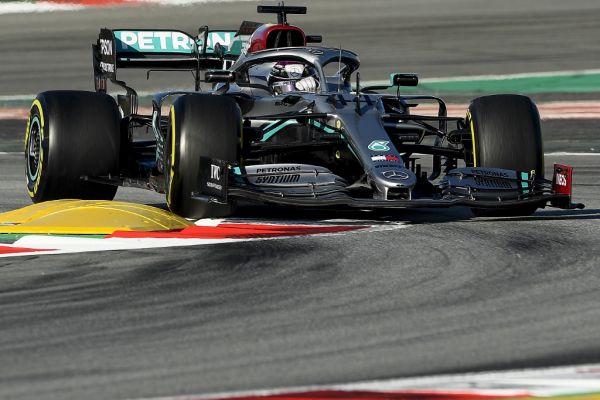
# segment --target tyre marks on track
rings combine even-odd
[[[545,398],[549,400],[594,400],[600,398],[600,364],[588,364],[574,366],[533,369],[500,371],[432,376],[347,383],[334,385],[320,385],[215,394],[136,399],[137,400],[225,400],[229,399],[248,400],[313,400],[317,399],[378,400],[499,400],[503,399],[522,400]]]

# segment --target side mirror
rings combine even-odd
[[[306,43],[322,43],[322,35],[306,35]]]
[[[418,76],[415,74],[397,73],[390,75],[390,80],[391,86],[418,86]]]
[[[205,82],[210,83],[226,83],[235,82],[236,78],[236,74],[234,71],[222,70],[207,70],[205,74]]]

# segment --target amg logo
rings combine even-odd
[[[475,177],[474,180],[477,185],[481,187],[484,187],[496,189],[510,189],[512,188],[510,184],[510,182],[502,180],[494,179],[489,179],[485,178]]]
[[[261,168],[257,169],[256,173],[266,173],[285,172],[291,172],[300,171],[302,167],[298,166],[284,166],[286,167],[281,167]]]
[[[492,177],[505,178],[509,178],[509,176],[507,173],[500,171],[491,170],[479,169],[471,169],[471,173],[474,175],[482,175]]]
[[[300,179],[300,174],[289,174],[285,175],[261,176],[256,179],[256,184],[269,184],[292,183],[297,183]]]
[[[113,73],[115,72],[114,64],[107,63],[103,62],[100,62],[100,67],[103,71]]]
[[[113,52],[112,41],[108,39],[101,39],[99,40],[100,44],[100,51],[102,55],[112,56]]]

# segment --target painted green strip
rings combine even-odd
[[[574,74],[545,74],[525,76],[506,76],[492,77],[488,79],[478,77],[459,79],[422,79],[417,87],[401,87],[401,93],[423,93],[427,92],[448,93],[521,93],[525,94],[544,93],[589,93],[600,92],[600,73],[576,73]],[[387,81],[369,82],[369,85],[388,85]],[[397,88],[390,88],[389,92],[395,92]]]
[[[529,174],[526,172],[521,172],[521,186],[524,190],[525,189],[529,188],[529,182],[528,184]]]
[[[262,137],[261,142],[265,142],[273,136],[282,129],[288,126],[293,124],[297,124],[297,122],[294,118],[285,122],[273,129],[265,132]],[[268,126],[272,126],[274,124],[272,124]]]
[[[313,119],[309,119],[308,122],[312,125],[319,129],[328,134],[333,134],[338,133],[334,129]]]
[[[21,234],[0,234],[0,243],[5,244],[11,244],[25,235]]]
[[[30,236],[34,235],[38,236],[43,234],[38,233],[18,234],[10,234],[0,233],[0,243],[11,244],[25,236]],[[98,239],[104,239],[107,235],[59,235],[47,234],[47,236],[71,237],[77,238]]]
[[[486,80],[434,82],[419,84],[418,88],[422,90],[427,90],[443,92],[454,92],[495,93],[499,92],[508,93],[579,93],[600,92],[600,74],[590,75],[550,76],[503,79]]]

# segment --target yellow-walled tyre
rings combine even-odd
[[[471,157],[467,162],[467,166],[501,168],[527,172],[535,171],[536,177],[544,177],[544,161],[542,137],[539,113],[535,104],[529,97],[509,94],[478,97],[472,101],[467,111],[467,123],[471,132],[471,142],[467,147]],[[510,209],[471,209],[476,216],[524,216],[533,214],[536,210],[536,205]]]
[[[97,177],[110,175],[114,176],[119,174],[120,118],[116,104],[113,98],[105,94],[81,91],[51,91],[40,93],[33,102],[29,115],[25,139],[25,168],[28,194],[34,203],[59,199],[95,199],[110,200],[114,198],[117,186],[103,184],[81,180],[82,176]]]
[[[165,185],[168,205],[171,211],[186,218],[222,217],[232,214],[235,209],[235,203],[224,204],[210,203],[193,199],[192,193],[200,191],[201,182],[200,159],[204,157],[232,163],[237,162],[238,144],[241,133],[241,110],[233,99],[224,96],[195,94],[180,96],[173,104],[170,113],[170,126],[167,138],[165,156]]]

